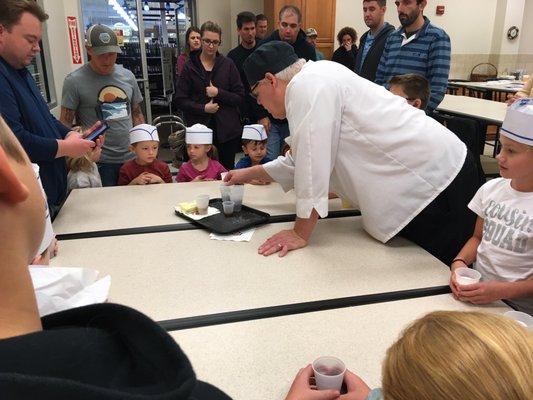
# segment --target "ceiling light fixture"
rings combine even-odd
[[[134,31],[138,31],[138,27],[137,26],[132,19],[124,9],[121,5],[118,4],[117,0],[108,0],[108,4],[113,7],[118,14],[123,18]]]

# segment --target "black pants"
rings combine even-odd
[[[223,143],[218,142],[214,134],[214,144],[218,151],[218,158],[220,163],[228,170],[234,169],[235,163],[235,159],[236,153],[240,151],[241,147],[241,138],[239,137],[230,140]]]
[[[469,151],[462,168],[459,173],[446,189],[442,192],[401,231],[399,235],[417,244],[444,263],[449,266],[460,250],[473,233],[476,220],[476,214],[466,207],[475,194],[480,185],[479,174],[483,172],[478,170],[472,155]]]

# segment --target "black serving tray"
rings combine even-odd
[[[192,223],[217,234],[228,234],[246,229],[269,222],[270,215],[269,214],[247,206],[242,205],[240,212],[234,212],[232,216],[227,216],[223,214],[222,198],[215,198],[209,200],[209,206],[216,208],[221,212],[198,220],[191,219],[187,214],[175,210],[176,215],[186,219]]]

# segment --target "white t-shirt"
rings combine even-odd
[[[474,268],[482,274],[483,280],[513,281],[533,278],[533,192],[518,192],[511,187],[511,179],[498,178],[489,181],[480,188],[469,204],[469,208],[484,220],[482,240],[477,250],[477,256]],[[513,300],[517,305],[522,306],[526,304],[530,311],[533,312],[533,296],[526,299]]]

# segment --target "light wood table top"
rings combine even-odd
[[[337,356],[345,362],[347,368],[362,377],[371,388],[381,386],[381,365],[387,349],[399,336],[403,328],[413,321],[429,312],[439,310],[484,311],[502,314],[510,309],[500,301],[481,308],[457,301],[450,294],[383,303],[257,320],[171,332],[173,337],[188,356],[199,379],[209,382],[223,390],[236,400],[284,399],[298,370],[320,356],[329,355]]]
[[[136,308],[156,320],[164,320],[337,298],[433,287],[449,284],[449,268],[415,244],[401,238],[395,238],[385,245],[370,237],[362,228],[360,217],[347,217],[319,221],[308,246],[281,258],[276,255],[265,257],[257,254],[257,249],[267,238],[281,230],[291,228],[293,223],[270,224],[257,229],[250,242],[234,242],[210,240],[208,232],[197,230],[71,240],[60,242],[59,255],[51,261],[53,266],[93,268],[112,278],[109,300]]]
[[[141,186],[123,186],[72,190],[70,194],[53,224],[54,230],[57,235],[166,225],[177,224],[190,224],[186,220],[175,215],[174,208],[178,203],[186,201],[193,201],[198,194],[208,194],[213,198],[220,198],[220,189],[221,181],[210,182],[177,183]],[[263,186],[253,185],[245,185],[243,204],[260,210],[274,216],[295,214],[295,196],[293,191],[285,193],[278,183]],[[341,199],[332,199],[330,203],[330,211],[342,210]]]
[[[453,114],[461,116],[470,117],[498,125],[502,124],[507,110],[507,106],[505,103],[465,96],[459,96],[446,94],[443,100],[439,105],[436,110],[440,112]]]

